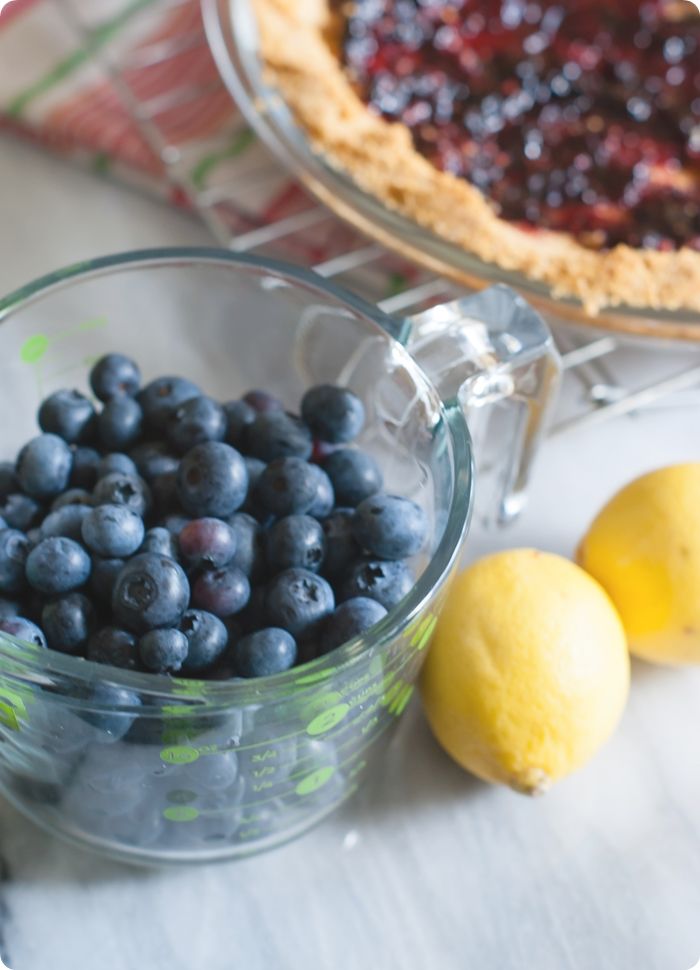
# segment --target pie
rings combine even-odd
[[[546,283],[556,295],[578,297],[590,313],[621,304],[642,308],[700,310],[700,11],[691,0],[252,0],[266,72],[314,146],[332,166],[348,174],[359,187],[430,231],[488,262]]]

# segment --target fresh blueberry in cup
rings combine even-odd
[[[392,495],[375,495],[365,500],[357,507],[353,520],[354,535],[359,545],[371,555],[388,560],[397,560],[409,557],[419,552],[425,545],[428,535],[428,522],[424,511],[414,502],[409,499]]]
[[[139,391],[137,395],[137,400],[143,411],[146,425],[154,432],[158,434],[164,432],[171,412],[179,405],[191,398],[201,396],[201,391],[198,386],[191,381],[177,376],[163,376],[152,381]]]
[[[176,626],[187,608],[190,596],[190,587],[186,576],[180,565],[168,557],[149,553],[141,553],[127,561],[117,576],[112,593],[112,608],[115,619],[127,629],[139,633],[158,627]]]
[[[409,565],[402,561],[369,560],[371,561],[360,561],[351,567],[346,577],[339,585],[339,600],[345,600],[356,597],[370,597],[389,610],[396,606],[410,591],[415,582],[415,577]]]
[[[0,618],[0,634],[4,633],[26,642],[37,647],[43,648],[47,648],[48,646],[44,633],[35,623],[21,616]]]
[[[95,626],[96,619],[94,609],[89,599],[81,593],[72,593],[50,601],[43,607],[41,615],[41,624],[49,646],[53,649],[63,653],[72,654],[82,653]]]
[[[38,411],[38,422],[42,431],[57,435],[69,444],[86,443],[93,437],[96,416],[94,408],[90,400],[77,390],[62,389],[55,392],[43,401]]]
[[[217,617],[211,613],[202,610],[190,609],[183,616],[180,622],[179,628],[186,638],[188,643],[188,649],[187,656],[182,665],[182,669],[188,672],[201,671],[211,668],[223,653],[228,643],[228,633],[225,624]]]
[[[315,624],[333,611],[335,604],[333,590],[325,579],[307,570],[299,568],[293,568],[281,572],[270,581],[265,592],[265,615],[269,625],[285,629],[296,638],[308,632]]]
[[[25,565],[30,549],[30,544],[25,534],[17,529],[4,528],[0,532],[0,592],[13,594],[21,592],[25,587]]]
[[[89,555],[82,546],[73,540],[63,537],[51,537],[41,540],[30,552],[25,563],[25,574],[28,582],[33,589],[45,595],[60,595],[79,588],[89,580],[92,565]]]
[[[355,507],[367,498],[382,490],[383,484],[383,476],[378,464],[372,456],[365,452],[357,449],[343,448],[334,451],[322,461],[322,467],[329,477],[332,484],[337,504],[346,507]]]
[[[87,644],[86,657],[90,661],[123,669],[137,670],[140,666],[137,648],[137,641],[135,636],[130,632],[114,626],[106,626],[99,629],[90,636]]]
[[[37,500],[53,498],[67,488],[73,461],[73,456],[69,447],[62,438],[52,433],[46,433],[32,439],[19,451],[16,467],[17,478],[24,493]]]
[[[302,418],[314,435],[324,441],[332,443],[343,443],[353,440],[361,432],[365,419],[365,411],[361,400],[350,390],[334,385],[326,384],[310,388],[302,397],[301,410]]]
[[[242,611],[249,602],[251,591],[249,580],[239,568],[231,564],[222,568],[205,570],[194,582],[192,589],[192,606],[211,613],[221,618],[229,617]]]
[[[138,650],[141,662],[146,670],[157,673],[175,673],[179,671],[187,657],[189,646],[187,637],[180,630],[173,628],[150,630],[139,639]]]
[[[266,533],[266,559],[269,572],[273,574],[289,568],[299,567],[317,573],[321,569],[325,553],[325,539],[323,527],[316,518],[306,515],[293,515],[280,519],[274,523]]]
[[[93,366],[90,372],[89,381],[93,392],[98,399],[105,402],[124,395],[133,396],[139,389],[141,378],[140,369],[134,360],[120,353],[110,353],[100,358]]]
[[[281,673],[293,667],[297,658],[297,647],[295,639],[287,630],[273,627],[259,630],[240,639],[234,648],[235,668],[238,675],[245,678],[265,677]]]
[[[366,597],[355,597],[345,601],[328,617],[324,624],[321,640],[323,653],[327,653],[367,631],[387,615],[387,609],[376,600]]]
[[[178,493],[184,511],[195,517],[227,517],[240,508],[245,500],[248,487],[248,476],[244,460],[238,451],[223,442],[206,442],[191,449],[182,459],[177,474]]]
[[[223,441],[227,430],[227,419],[223,407],[211,398],[200,395],[183,402],[173,409],[168,416],[166,424],[166,434],[168,441],[176,452],[183,454],[196,445],[209,441]]]
[[[141,547],[145,533],[143,521],[140,516],[125,505],[101,505],[92,509],[88,509],[81,526],[82,540],[91,552],[104,558],[125,558],[131,556]]]
[[[143,427],[143,413],[141,407],[131,396],[119,396],[113,398],[105,404],[97,419],[98,436],[101,444],[106,449],[117,452],[130,447],[137,442],[141,435]]]
[[[93,493],[95,505],[121,505],[126,507],[143,518],[150,509],[152,502],[150,490],[145,482],[140,477],[120,472],[113,472],[98,480]]]

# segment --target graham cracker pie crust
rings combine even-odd
[[[568,233],[520,226],[499,217],[494,204],[465,179],[439,169],[415,149],[411,132],[402,122],[387,121],[369,109],[354,88],[342,63],[339,46],[342,27],[328,0],[251,0],[258,26],[267,81],[277,89],[316,150],[332,166],[349,175],[360,188],[411,220],[486,262],[547,284],[555,297],[576,297],[592,316],[605,307],[625,306],[663,310],[700,310],[700,251],[686,247],[669,251],[635,248],[623,243],[602,251],[587,247]],[[681,178],[700,178],[696,173],[679,172]]]

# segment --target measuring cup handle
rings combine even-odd
[[[446,403],[458,402],[464,411],[473,437],[477,468],[483,472],[488,450],[486,428],[493,423],[494,412],[499,411],[498,441],[493,468],[499,479],[486,516],[502,525],[515,518],[523,507],[532,464],[557,395],[561,374],[561,361],[548,327],[540,315],[518,294],[508,287],[499,284],[474,295],[439,305],[405,320],[404,341],[411,354],[432,381]]]

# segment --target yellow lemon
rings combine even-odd
[[[629,687],[629,659],[622,623],[604,590],[581,569],[563,557],[521,548],[485,557],[458,576],[448,595],[421,678],[421,690],[428,721],[439,743],[459,764],[487,781],[504,783],[521,792],[535,795],[588,760],[612,733],[624,709]]]
[[[615,495],[597,516],[581,543],[577,555],[578,563],[602,584],[614,602],[623,621],[631,652],[647,660],[673,664],[700,663],[700,463],[688,463],[662,468],[634,480]]]

